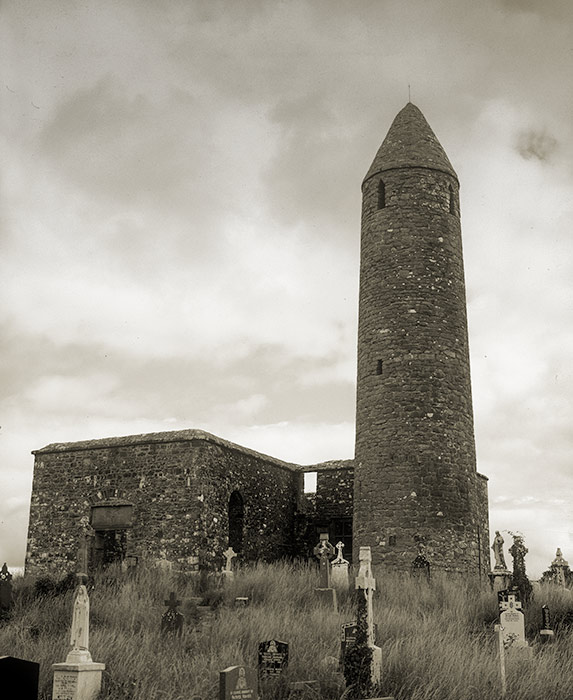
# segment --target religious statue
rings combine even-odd
[[[504,540],[499,531],[495,531],[495,537],[492,545],[492,549],[494,553],[495,561],[495,565],[494,569],[500,569],[507,570],[507,566],[504,558],[503,547]]]
[[[91,656],[89,650],[89,597],[85,585],[79,584],[76,590],[74,600],[70,642],[72,647],[66,660],[68,663],[80,661],[83,662],[91,662]]]

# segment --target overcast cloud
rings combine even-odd
[[[0,560],[15,566],[23,563],[33,461],[30,451],[51,442],[185,428],[200,428],[283,459],[304,463],[353,457],[357,302],[361,182],[394,116],[412,95],[442,143],[460,178],[478,468],[490,478],[490,528],[524,533],[532,576],[547,568],[558,546],[573,561],[572,455],[573,439],[573,152],[572,115],[573,11],[568,0],[487,0],[483,2],[372,0],[231,1],[97,2],[7,0],[2,6],[2,90],[1,323]]]

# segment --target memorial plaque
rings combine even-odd
[[[256,671],[246,666],[231,666],[220,672],[219,696],[219,700],[258,700],[258,680]]]
[[[54,675],[53,692],[52,700],[74,700],[76,696],[78,687],[78,673],[72,672],[59,671]]]
[[[96,505],[92,507],[91,516],[91,527],[97,531],[122,529],[131,527],[133,520],[133,505]]]
[[[10,697],[18,698],[18,700],[37,700],[38,694],[39,663],[34,662],[9,656],[2,656],[0,659],[0,678],[2,682],[2,687],[10,690]]]
[[[339,668],[343,669],[345,656],[348,649],[356,643],[357,624],[354,622],[350,622],[341,624],[341,648],[340,653]],[[378,627],[376,623],[374,625],[374,643],[376,643]]]
[[[259,674],[262,678],[272,676],[280,675],[283,670],[288,666],[288,661],[289,647],[288,643],[275,640],[260,642],[258,650],[258,662]]]

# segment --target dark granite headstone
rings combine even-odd
[[[219,700],[258,700],[258,680],[256,671],[246,666],[232,666],[220,671]]]
[[[9,696],[21,700],[38,700],[39,663],[25,660],[9,656],[4,656],[0,658],[0,678],[2,683],[2,687],[9,692]]]
[[[176,635],[180,636],[182,632],[184,620],[184,616],[176,610],[181,605],[181,601],[177,600],[175,593],[171,592],[169,599],[163,602],[169,609],[162,615],[161,626],[161,633],[164,635]]]
[[[263,678],[280,675],[284,669],[288,666],[289,648],[288,643],[275,640],[269,640],[259,643],[258,651],[258,663],[259,675]]]

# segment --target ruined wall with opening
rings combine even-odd
[[[36,451],[26,561],[26,571],[68,570],[74,564],[83,518],[93,519],[97,530],[92,543],[91,561],[113,558],[115,547],[119,558],[130,555],[161,561],[183,569],[220,568],[224,562],[222,554],[229,544],[229,506],[234,502],[231,508],[231,528],[242,561],[273,560],[291,553],[294,521],[302,479],[297,467],[247,449],[200,431],[191,430],[51,445]],[[242,522],[242,536],[237,540],[237,520]],[[237,509],[239,499],[243,509]]]

